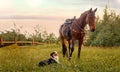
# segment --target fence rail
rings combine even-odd
[[[18,44],[32,44],[30,45],[39,44],[43,44],[45,43],[35,42],[34,43],[31,41],[17,41],[16,43],[13,41],[4,41],[1,43],[0,41],[0,44],[15,44],[13,43]]]
[[[33,44],[37,45],[35,44],[39,45],[44,44],[46,43],[35,42],[34,39],[31,41],[17,41],[16,37],[15,39],[14,37],[14,41],[4,41],[2,37],[0,39],[0,45],[7,44],[28,44],[35,45]]]

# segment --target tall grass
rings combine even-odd
[[[62,56],[61,47],[60,45],[53,44],[51,45],[43,45],[37,46],[23,47],[19,47],[16,45],[12,45],[7,47],[1,48],[0,49],[0,72],[120,72],[120,47],[116,48],[115,47],[111,48],[103,48],[105,49],[98,47],[100,48],[94,47],[83,47],[81,53],[81,58],[79,61],[77,58],[77,48],[75,48],[75,50],[73,54],[72,60],[70,61],[67,60],[67,58],[63,58]],[[50,51],[51,52],[55,50],[58,51],[60,58],[60,64],[54,64],[43,67],[38,67],[37,64],[42,60],[49,58]]]

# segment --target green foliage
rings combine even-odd
[[[17,33],[13,30],[14,31],[9,31],[3,32],[0,34],[0,38],[1,37],[6,41],[13,41],[15,37],[16,37],[18,41],[25,41],[26,39],[26,38],[24,34]]]
[[[77,50],[76,46],[75,49],[73,53],[73,56],[71,61],[68,61],[67,58],[63,58],[61,50],[61,46],[60,45],[52,44],[50,45],[45,45],[35,46],[23,47],[19,47],[16,45],[12,45],[7,47],[1,48],[0,49],[0,72],[119,72],[120,70],[120,53],[120,49],[119,47],[115,47],[111,48],[105,47],[107,49],[105,49],[98,47],[84,47],[81,51],[81,58],[82,59],[78,60],[77,55]],[[43,67],[39,67],[37,66],[39,62],[48,58],[49,58],[49,54],[53,51],[57,51],[59,53],[60,63],[62,64],[54,64]]]
[[[37,25],[35,28],[34,26],[35,34],[31,35],[31,38],[29,38],[30,41],[32,37],[33,38],[34,38],[35,41],[40,42],[54,43],[58,43],[58,39],[59,40],[55,35],[54,33],[49,33],[45,30],[42,29],[41,26]]]
[[[104,11],[104,13],[103,20],[98,20],[96,24],[97,24],[96,31],[94,33],[90,33],[90,38],[85,44],[85,45],[100,46],[120,46],[120,32],[119,34],[120,30],[120,27],[119,29],[120,25],[120,16],[119,15],[115,15],[117,14],[113,11],[109,12],[111,13],[107,12],[110,11],[106,8]]]
[[[26,37],[26,34],[22,34],[20,33],[20,29],[17,28],[16,24],[14,24],[15,29],[14,27],[14,29],[10,29],[13,31],[7,31],[1,32],[0,37],[3,37],[1,38],[5,41],[14,41],[15,37],[17,40],[18,41],[32,41],[34,39],[35,42],[40,42],[53,43],[58,43],[59,42],[59,38],[56,37],[54,33],[46,33],[48,32],[44,30],[41,28],[42,27],[38,25],[35,27],[34,28],[35,33],[31,34],[29,35],[31,36]]]

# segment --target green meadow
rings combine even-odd
[[[81,58],[82,59],[78,60],[77,55],[77,47],[75,47],[75,48],[72,59],[71,61],[68,61],[67,58],[63,58],[62,56],[61,45],[52,44],[50,45],[44,45],[34,46],[22,47],[15,45],[8,46],[3,48],[0,48],[0,72],[120,72],[120,47],[111,47],[113,48],[105,47],[84,47],[83,45],[81,52]],[[43,67],[39,67],[37,66],[40,61],[45,59],[49,58],[49,53],[53,51],[58,51],[60,60],[60,64],[53,64]]]

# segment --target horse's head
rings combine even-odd
[[[94,32],[96,28],[95,25],[95,17],[96,19],[95,15],[96,10],[97,12],[97,7],[96,9],[92,11],[92,7],[88,12],[86,19],[86,21],[89,26],[91,31]]]

